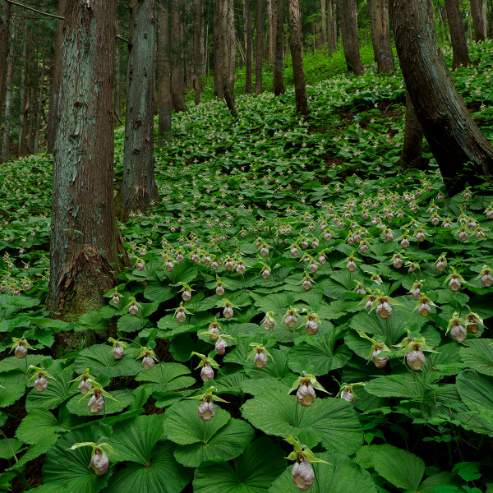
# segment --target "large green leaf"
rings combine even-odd
[[[274,393],[259,395],[247,401],[242,407],[242,415],[255,426],[267,434],[284,437],[291,435],[296,436],[308,446],[313,447],[320,442],[327,450],[350,454],[358,449],[362,441],[362,433],[360,424],[351,405],[344,400],[332,398],[317,399],[312,406],[305,408],[299,405],[295,397],[282,393]]]
[[[493,376],[493,339],[473,339],[466,342],[467,347],[461,347],[460,354],[465,365],[481,373],[489,376]]]
[[[197,469],[193,485],[195,493],[265,493],[275,479],[285,468],[284,454],[280,447],[266,437],[262,437],[249,445],[242,456],[235,460],[233,465],[226,463],[214,465],[203,465]]]
[[[99,413],[93,413],[89,410],[88,405],[89,397],[78,394],[73,397],[67,404],[67,409],[73,414],[80,416],[102,416],[119,412],[126,408],[133,402],[134,398],[131,391],[127,390],[117,390],[110,393],[111,397],[105,397],[105,405],[103,410]]]
[[[482,375],[471,370],[462,372],[457,378],[456,383],[457,389],[462,400],[470,410],[479,414],[481,418],[491,424],[493,424],[493,378],[488,376]]]
[[[147,464],[143,465],[135,463],[131,463],[123,469],[119,471],[111,478],[111,483],[104,493],[149,493],[153,492],[166,493],[180,493],[191,479],[191,475],[181,466],[175,460],[173,454],[173,445],[169,442],[159,442],[154,448]]]
[[[14,356],[8,357],[3,359],[0,363],[0,373],[9,372],[15,370],[20,370],[25,373],[31,365],[36,366],[42,366],[41,362],[51,360],[51,357],[44,355],[29,354],[24,358],[18,358]]]
[[[64,428],[59,425],[54,415],[49,410],[41,409],[35,409],[24,418],[19,425],[16,431],[16,437],[25,443],[35,444],[44,440],[48,440],[56,436],[59,432],[64,431]]]
[[[121,376],[131,376],[135,375],[142,370],[142,364],[136,359],[137,355],[137,350],[129,347],[125,352],[124,357],[119,360],[114,358],[112,354],[112,347],[105,344],[97,344],[84,349],[80,352],[74,364],[75,370],[80,373],[89,367],[91,374],[97,377],[104,376],[111,378]]]
[[[24,374],[18,371],[0,374],[0,407],[6,407],[11,405],[23,396],[26,388],[26,378]]]
[[[365,390],[369,393],[378,397],[396,397],[418,399],[423,396],[425,389],[422,379],[420,376],[413,373],[400,373],[402,374],[389,375],[378,377],[369,381],[365,386]]]
[[[406,321],[408,317],[403,315],[402,310],[395,314],[395,309],[391,317],[386,320],[382,320],[374,313],[360,312],[352,318],[350,324],[353,329],[372,335],[380,336],[385,340],[386,344],[391,345],[397,343],[402,336],[406,333]]]
[[[0,459],[10,459],[16,456],[16,454],[22,446],[22,442],[15,438],[5,438],[0,440]]]
[[[316,454],[322,459],[328,462],[328,464],[321,463],[313,465],[316,479],[313,485],[308,491],[311,493],[356,493],[360,492],[369,493],[377,493],[377,489],[369,474],[348,458],[340,454]],[[292,467],[289,467],[271,486],[268,493],[297,493],[300,491],[295,485],[291,477]]]
[[[406,490],[416,491],[423,477],[425,469],[425,464],[422,459],[410,452],[390,445],[385,444],[383,445],[372,445],[364,447],[358,451],[357,457],[357,461],[362,464],[364,468],[373,467],[377,473],[393,485]]]
[[[153,389],[154,391],[165,392],[181,389],[189,387],[195,383],[195,379],[190,376],[190,370],[184,365],[177,363],[160,363],[152,368],[141,371],[137,376],[135,380],[142,382],[150,382],[154,384]]]

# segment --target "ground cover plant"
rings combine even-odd
[[[294,111],[292,90],[277,99],[272,94],[238,97],[236,121],[221,102],[210,101],[175,117],[172,139],[156,149],[156,175],[161,199],[149,213],[133,215],[120,226],[130,266],[119,275],[116,287],[106,293],[107,305],[68,322],[50,318],[43,304],[47,292],[51,159],[44,153],[3,165],[0,180],[0,351],[0,421],[2,425],[0,490],[11,491],[131,492],[268,493],[307,491],[315,493],[364,491],[477,492],[492,490],[491,448],[493,432],[493,199],[486,188],[469,189],[448,200],[431,153],[429,171],[403,171],[398,164],[403,139],[404,91],[400,76],[377,76],[371,71],[361,77],[338,76],[308,87],[312,115],[304,122]],[[454,72],[455,82],[486,136],[492,137],[491,41],[471,47],[474,66]],[[65,352],[55,341],[62,332],[66,342],[76,338],[81,344]],[[117,131],[117,181],[121,178],[122,131]]]

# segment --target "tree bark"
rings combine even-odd
[[[373,48],[375,61],[377,64],[377,71],[381,73],[391,74],[394,70],[392,50],[390,42],[389,19],[388,0],[368,0],[368,5],[371,22],[371,31]]]
[[[245,67],[246,71],[245,82],[245,92],[250,94],[253,90],[252,79],[253,51],[253,33],[252,10],[251,0],[243,0],[244,13],[245,25]]]
[[[360,58],[359,45],[357,7],[356,0],[339,0],[337,7],[339,14],[339,19],[346,63],[348,70],[358,75],[361,75],[365,72]]]
[[[28,150],[27,136],[29,131],[30,98],[32,90],[31,86],[33,81],[31,66],[33,62],[32,57],[33,44],[32,31],[28,29],[28,25],[25,19],[21,20],[22,28],[22,37],[21,41],[23,45],[22,50],[22,59],[21,78],[19,86],[19,101],[20,105],[19,112],[19,122],[18,143],[17,154],[20,156],[27,154]]]
[[[12,10],[7,10],[7,24],[6,31],[7,35],[6,58],[5,62],[3,104],[3,117],[0,123],[2,127],[0,146],[0,161],[6,161],[10,155],[10,133],[13,99],[13,89],[15,38],[15,18]]]
[[[419,122],[410,97],[406,91],[406,105],[405,124],[404,143],[401,155],[401,162],[404,167],[411,168],[423,169],[426,164],[422,156],[422,152],[423,130]]]
[[[276,96],[282,95],[285,91],[283,72],[284,64],[284,22],[285,0],[273,0],[273,7],[276,11],[276,34],[275,55],[273,75],[273,91]]]
[[[54,148],[54,144],[56,132],[56,127],[58,119],[58,100],[60,91],[61,73],[61,57],[63,38],[63,20],[58,20],[53,45],[53,56],[51,76],[50,96],[49,103],[47,141],[48,152],[52,153]],[[58,15],[63,17],[64,15],[67,0],[58,0]]]
[[[321,34],[321,41],[322,45],[326,44],[328,40],[328,27],[327,20],[328,22],[327,7],[327,0],[320,0],[320,6]]]
[[[119,237],[115,222],[113,206],[113,169],[114,153],[113,130],[113,88],[116,0],[70,0],[65,13],[61,89],[59,98],[60,120],[56,132],[54,160],[52,228],[50,252],[51,256],[48,307],[55,315],[68,318],[95,308],[103,302],[102,293],[113,286],[115,270],[118,266],[118,253]]]
[[[487,31],[486,12],[486,5],[484,0],[470,0],[474,32],[474,38],[477,42],[486,40]]]
[[[460,10],[459,0],[446,0],[445,5],[450,32],[453,51],[453,68],[456,68],[462,65],[465,66],[469,65],[468,49],[466,40],[464,24]]]
[[[301,115],[306,118],[309,113],[306,91],[305,82],[303,62],[303,42],[302,33],[301,16],[299,4],[299,0],[289,0],[289,14],[290,36],[290,47],[293,69],[293,75],[295,88],[296,106],[297,112]]]
[[[156,23],[155,0],[131,0],[133,29],[128,64],[128,89],[125,134],[124,161],[124,169],[122,189],[123,214],[126,218],[130,212],[146,210],[157,197],[157,188],[154,175],[153,130],[153,101],[155,62]]]
[[[225,37],[226,33],[226,5],[225,0],[216,0],[214,4],[214,91],[217,98],[222,99],[224,98],[226,67],[225,69],[226,59],[226,51],[225,47],[226,41]]]
[[[327,0],[327,13],[328,45],[329,54],[334,53],[337,49],[337,33],[338,29],[337,24],[337,4],[336,0]]]
[[[256,9],[256,42],[255,65],[255,91],[257,95],[263,91],[263,68],[264,46],[264,33],[265,29],[264,25],[265,17],[264,0],[257,0]]]
[[[172,106],[171,69],[170,49],[171,51],[170,28],[170,11],[168,1],[158,2],[158,39],[157,62],[158,85],[157,98],[159,121],[159,133],[162,137],[166,135],[171,131],[172,117]]]
[[[172,45],[171,43],[173,57],[172,58],[172,98],[174,110],[178,112],[186,110],[185,97],[185,73],[184,50],[185,46],[184,39],[184,21],[183,17],[184,11],[184,7],[183,0],[171,0],[172,20]]]
[[[193,68],[193,74],[192,78],[194,93],[195,105],[199,104],[201,99],[202,87],[202,71],[203,47],[204,43],[203,36],[204,14],[204,7],[203,0],[194,0],[193,9]]]
[[[274,66],[275,56],[276,32],[277,19],[276,18],[276,10],[274,4],[276,0],[267,0],[267,14],[269,30],[269,39],[268,50],[269,60],[272,66],[273,64]]]
[[[5,113],[5,107],[6,85],[7,81],[10,46],[10,42],[12,27],[12,6],[8,3],[3,3],[0,7],[0,89],[0,163],[3,159],[3,151],[2,146],[4,133],[7,128],[4,117]]]
[[[431,149],[438,163],[448,194],[454,194],[463,189],[465,185],[480,182],[482,176],[491,176],[493,172],[493,149],[473,121],[447,73],[446,68],[437,44],[432,17],[432,6],[430,0],[417,0],[413,2],[406,0],[392,0],[392,18],[397,49],[403,76],[418,118]]]

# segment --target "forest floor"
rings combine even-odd
[[[238,120],[232,119],[223,102],[209,101],[174,117],[172,138],[156,146],[156,172],[161,201],[147,214],[134,216],[119,226],[133,266],[119,274],[116,288],[107,293],[108,304],[70,323],[51,319],[43,306],[47,285],[52,162],[50,155],[35,155],[2,165],[0,175],[0,350],[0,421],[6,437],[0,440],[0,490],[26,491],[44,481],[35,491],[114,492],[200,492],[285,493],[295,491],[285,457],[293,450],[283,439],[294,436],[330,464],[317,464],[313,493],[411,490],[429,493],[485,491],[493,483],[487,437],[493,436],[493,386],[492,289],[484,269],[493,266],[493,204],[487,190],[468,191],[446,200],[434,158],[427,171],[407,171],[398,167],[403,142],[404,90],[400,76],[377,76],[370,71],[362,77],[339,75],[308,87],[310,119],[302,122],[295,113],[292,89],[278,99],[270,94],[237,97]],[[487,137],[493,140],[493,44],[471,46],[472,67],[456,70],[452,75],[472,114]],[[57,359],[51,350],[55,331],[95,332],[98,342]],[[209,422],[198,419],[198,400],[212,382],[202,384],[198,363],[215,370],[214,393],[228,402],[216,402],[216,416]],[[107,441],[111,446],[109,472],[99,477],[89,469],[90,447],[67,451],[74,443]],[[305,372],[315,377],[330,394],[319,391],[314,405],[302,408],[289,390]],[[104,409],[92,413],[78,389],[85,368],[107,392]],[[32,347],[24,360],[8,354],[14,338],[26,338]],[[35,390],[32,364],[49,374],[47,390]],[[123,130],[116,134],[116,183],[121,179]],[[123,359],[114,358],[107,330],[126,347]],[[155,356],[154,368],[143,368],[144,358]]]

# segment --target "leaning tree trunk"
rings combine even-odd
[[[155,62],[156,23],[155,0],[132,0],[132,21],[133,25],[128,64],[128,85],[124,155],[124,168],[122,188],[122,202],[124,218],[131,212],[146,210],[157,197],[157,188],[154,176],[153,132],[153,101]]]
[[[348,70],[358,75],[362,75],[364,73],[364,69],[360,57],[359,47],[358,28],[357,5],[356,0],[339,0],[337,7],[341,28],[341,32],[346,63]]]
[[[309,113],[306,91],[303,62],[303,42],[302,33],[301,16],[299,4],[299,0],[289,0],[289,14],[290,36],[290,47],[292,60],[294,84],[295,85],[296,107],[298,113],[304,117],[307,117]]]
[[[276,96],[283,94],[285,90],[283,74],[284,56],[284,20],[285,0],[273,0],[273,8],[276,12],[276,33],[275,40],[276,40],[275,47],[275,55],[273,71],[273,91]]]
[[[475,41],[483,41],[486,39],[487,31],[486,10],[486,6],[484,0],[470,0],[474,32],[474,37]]]
[[[172,51],[173,55],[172,64],[172,98],[174,110],[178,112],[185,111],[186,107],[185,100],[185,69],[184,50],[185,46],[184,37],[184,7],[183,0],[171,0],[172,20]]]
[[[389,19],[388,0],[368,0],[368,5],[371,22],[371,31],[374,56],[378,72],[389,74],[393,72],[394,66],[391,46],[390,42]]]
[[[401,157],[401,162],[404,167],[409,168],[423,169],[426,163],[422,156],[422,152],[423,130],[419,122],[410,97],[409,98],[409,93],[406,93],[406,108],[405,121],[404,142]]]
[[[56,133],[54,161],[52,227],[50,252],[51,257],[48,306],[55,315],[68,318],[95,308],[103,302],[102,294],[114,285],[115,269],[118,265],[118,250],[119,240],[113,208],[113,168],[114,152],[113,129],[113,91],[116,0],[70,0],[66,8],[61,76],[61,90],[59,98],[60,118]]]
[[[51,75],[50,93],[48,119],[47,142],[48,152],[53,152],[56,131],[56,127],[58,119],[58,100],[60,91],[61,73],[61,57],[63,38],[63,20],[58,20],[53,45],[53,57]],[[58,0],[58,15],[63,17],[67,1],[68,0]]]
[[[406,85],[424,134],[437,161],[448,193],[453,194],[463,189],[466,184],[472,184],[480,181],[480,176],[493,175],[493,149],[473,121],[447,73],[445,65],[437,44],[432,18],[432,6],[430,0],[391,0],[394,31],[399,58]]]
[[[164,136],[170,132],[172,120],[172,98],[171,75],[171,65],[170,52],[171,48],[170,31],[170,9],[167,1],[163,2],[158,2],[158,30],[157,71],[158,81],[157,100],[159,120],[159,135]]]
[[[257,95],[263,91],[263,68],[264,46],[264,25],[265,17],[264,0],[257,0],[256,11],[256,37],[255,70],[255,91]]]
[[[252,7],[251,0],[243,0],[244,11],[245,27],[245,68],[246,72],[245,81],[245,93],[251,93],[253,89],[252,82],[253,49],[253,32],[252,11]]]
[[[446,12],[449,25],[453,52],[453,68],[456,68],[462,65],[465,66],[470,65],[464,25],[460,9],[459,0],[447,0],[445,3]]]

